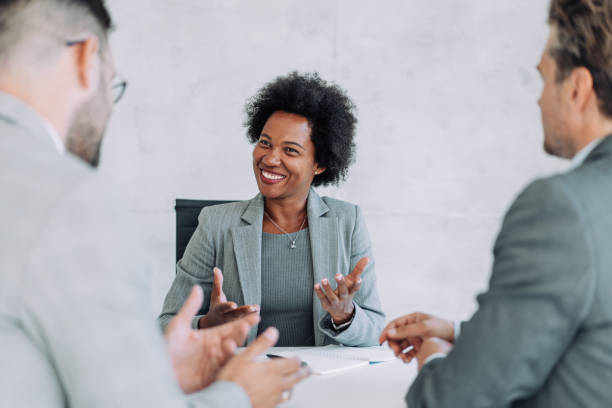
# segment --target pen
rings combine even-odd
[[[286,358],[288,358],[283,356],[272,354],[266,354],[266,358],[267,357],[271,359]],[[306,362],[302,360],[300,362],[300,366],[302,367],[306,367],[308,366]]]

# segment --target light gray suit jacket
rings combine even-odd
[[[261,242],[264,201],[261,193],[251,200],[203,208],[199,218],[199,225],[177,266],[177,275],[166,297],[159,321],[163,328],[176,313],[194,284],[199,284],[203,287],[205,298],[201,314],[207,314],[213,279],[213,267],[219,267],[224,274],[223,290],[229,300],[241,304],[261,304]],[[312,189],[308,198],[307,208],[314,278],[317,283],[325,277],[334,282],[335,273],[349,274],[362,256],[370,257],[370,262],[362,274],[362,286],[354,297],[355,313],[351,326],[340,332],[336,332],[331,325],[331,317],[322,307],[317,297],[313,292],[313,309],[315,341],[316,346],[337,343],[352,346],[369,346],[377,344],[377,339],[384,323],[384,316],[377,293],[376,282],[371,246],[363,216],[358,206],[342,201],[326,197],[322,198]],[[248,342],[255,338],[257,331],[256,326],[249,335]]]
[[[243,389],[232,383],[218,383],[205,391],[185,398],[176,382],[159,328],[150,314],[151,306],[150,276],[142,271],[126,270],[127,260],[139,256],[139,239],[124,207],[115,205],[106,194],[115,190],[98,183],[99,178],[82,162],[70,154],[60,155],[40,117],[19,101],[0,92],[0,235],[0,407],[167,407],[200,406],[205,407],[251,406]]]
[[[612,405],[612,137],[608,137],[595,148],[580,167],[567,173],[534,182],[521,193],[508,212],[494,248],[495,261],[488,291],[478,297],[479,308],[470,321],[464,323],[454,349],[446,358],[434,360],[424,366],[407,395],[408,407],[470,407],[608,407]]]

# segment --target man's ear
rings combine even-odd
[[[593,86],[593,78],[591,72],[585,67],[578,67],[573,69],[568,79],[568,83],[571,103],[577,112],[583,112],[589,105],[592,101],[592,98],[596,97]]]
[[[101,66],[99,56],[98,58],[99,46],[99,41],[97,37],[93,36],[74,46],[74,58],[79,85],[85,90],[90,90],[98,85]]]

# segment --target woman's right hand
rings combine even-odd
[[[223,276],[221,270],[216,267],[213,269],[214,277],[208,314],[200,318],[198,324],[198,328],[202,329],[217,326],[231,321],[253,313],[259,313],[259,305],[246,305],[238,307],[235,302],[228,302],[222,288],[223,282]]]

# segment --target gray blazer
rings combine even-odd
[[[478,296],[479,308],[470,321],[463,324],[454,349],[446,358],[434,360],[424,366],[407,395],[408,407],[417,407],[609,407],[612,403],[612,137],[608,137],[595,148],[580,167],[567,173],[536,181],[522,192],[508,211],[494,248],[495,261],[488,291]]]
[[[178,407],[191,406],[208,407],[251,406],[248,397],[242,388],[232,383],[218,383],[203,392],[185,398],[176,381],[159,328],[150,314],[152,310],[150,276],[143,271],[125,267],[137,259],[146,264],[139,250],[139,236],[124,206],[114,203],[108,196],[117,196],[115,188],[106,185],[82,162],[69,154],[61,155],[56,149],[40,117],[19,101],[5,94],[0,93],[0,252],[0,407]]]
[[[213,267],[219,267],[224,275],[223,290],[229,300],[241,304],[261,304],[261,243],[264,200],[260,194],[251,200],[203,208],[199,218],[199,225],[177,266],[177,275],[166,297],[159,320],[163,328],[176,313],[194,284],[200,284],[204,291],[204,305],[200,314],[207,314],[213,278]],[[362,286],[354,298],[356,311],[352,324],[342,332],[336,332],[331,325],[331,317],[322,307],[313,291],[313,307],[315,342],[317,346],[336,343],[352,346],[369,346],[377,344],[377,338],[383,326],[385,316],[382,311],[376,287],[376,281],[371,246],[362,213],[358,206],[345,202],[326,197],[322,198],[312,189],[308,198],[307,208],[314,277],[315,282],[327,277],[332,283],[336,273],[349,274],[359,259],[367,255],[371,260],[362,275]],[[256,326],[249,335],[248,342],[255,338],[257,331]],[[195,326],[199,315],[194,321]]]

